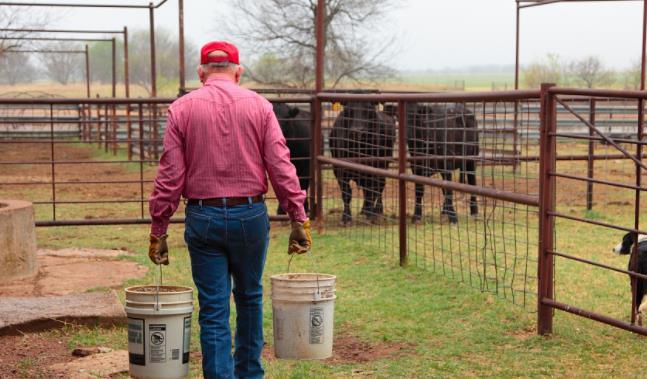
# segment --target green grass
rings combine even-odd
[[[495,297],[415,266],[400,268],[394,255],[382,248],[347,237],[348,230],[329,230],[323,235],[315,233],[315,247],[311,255],[296,257],[292,263],[291,271],[312,271],[335,274],[338,278],[335,323],[335,335],[351,335],[373,344],[403,343],[406,350],[394,357],[361,364],[334,365],[323,362],[275,360],[265,364],[269,378],[348,377],[355,371],[372,373],[376,377],[479,377],[600,376],[640,376],[634,360],[646,346],[645,341],[629,333],[561,313],[556,314],[554,337],[537,337],[534,331],[535,315]],[[103,248],[112,247],[115,240],[137,253],[132,259],[151,268],[145,280],[130,281],[127,285],[154,283],[157,272],[146,256],[147,230],[145,226],[90,227],[38,229],[38,240],[41,247],[88,246]],[[165,284],[191,285],[189,257],[182,239],[182,225],[173,225],[170,230],[171,265],[164,268]],[[66,331],[71,337],[69,348],[79,345],[105,345],[115,348],[126,348],[126,328],[74,327]],[[286,272],[288,257],[286,253],[287,229],[274,226],[265,274],[265,286],[269,289],[268,279],[271,274]],[[267,342],[272,342],[271,305],[266,289],[264,326]],[[192,351],[199,351],[197,318],[194,317]],[[192,362],[192,376],[199,375],[199,362]]]
[[[404,75],[396,81],[400,85],[432,86],[450,90],[460,90],[473,91],[492,90],[492,88],[499,90],[510,90],[514,89],[514,73],[466,73],[464,74],[418,74]]]

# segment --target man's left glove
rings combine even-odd
[[[154,264],[158,265],[162,264],[169,265],[168,248],[166,240],[168,236],[165,234],[159,237],[155,236],[151,234],[150,236],[149,257]]]
[[[311,250],[312,244],[312,239],[310,225],[310,220],[306,220],[303,223],[295,221],[292,221],[291,226],[291,233],[289,239],[288,254],[295,254],[293,253],[302,254],[306,253]]]

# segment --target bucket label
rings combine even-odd
[[[144,319],[128,318],[127,322],[128,324],[128,341],[129,363],[137,365],[145,366],[145,346],[143,338],[144,338]]]
[[[183,350],[182,363],[188,363],[189,361],[190,346],[191,328],[191,316],[189,316],[184,318],[183,341]]]
[[[324,312],[322,307],[310,307],[310,319],[309,344],[323,344],[324,318]]]
[[[279,317],[276,315],[277,311],[275,311],[274,318],[274,335],[276,340],[282,340],[284,336],[283,318]]]
[[[150,363],[162,363],[166,362],[166,324],[151,324],[149,327],[149,332],[148,339],[150,346]]]

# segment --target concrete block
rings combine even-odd
[[[0,199],[0,283],[8,283],[19,279],[36,275],[37,271],[36,239],[35,232],[34,211],[32,203],[25,201]]]

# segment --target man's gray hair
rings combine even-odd
[[[228,61],[224,61],[222,62],[211,62],[206,64],[202,64],[202,70],[205,72],[214,72],[212,71],[221,72],[226,71],[229,69],[233,70],[233,69],[237,68],[238,65],[234,63]]]

